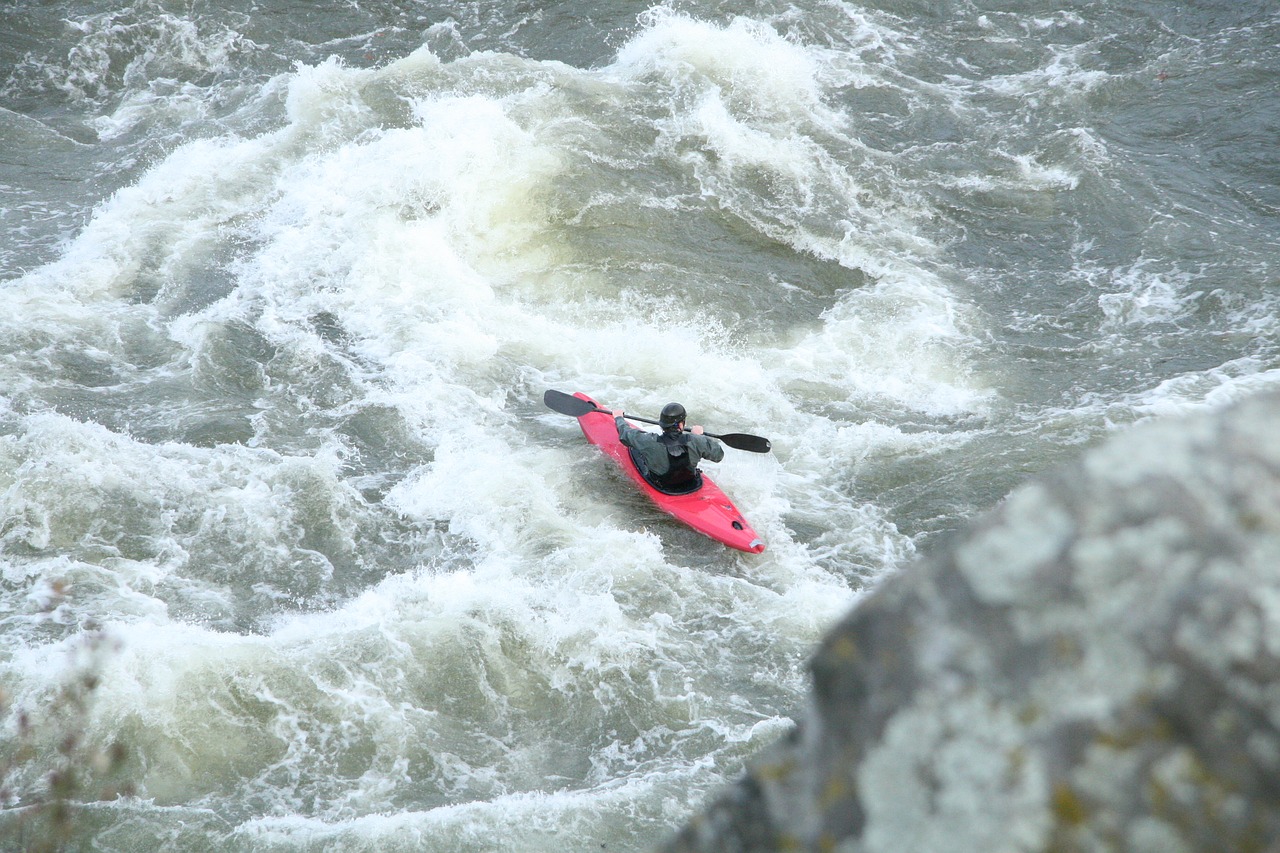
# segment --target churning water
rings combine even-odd
[[[9,2],[0,9],[0,664],[6,781],[0,831],[24,844],[59,769],[76,767],[70,843],[94,851],[645,850],[658,843],[787,727],[807,688],[804,661],[821,633],[874,584],[1039,472],[1136,421],[1219,405],[1279,383],[1280,13],[1268,2],[675,1],[646,9],[612,0],[333,3]],[[660,515],[540,397],[546,388],[583,392],[648,417],[674,399],[712,431],[761,433],[774,441],[769,457],[732,451],[710,470],[770,545],[759,557],[727,550]]]

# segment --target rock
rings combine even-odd
[[[884,582],[830,632],[812,659],[813,692],[793,734],[751,761],[746,776],[685,827],[666,851],[832,850],[844,853],[999,853],[1003,851],[1123,851],[1159,853],[1280,850],[1280,397],[1266,395],[1221,413],[1136,427],[1086,454],[1078,463],[1024,486],[941,550]]]

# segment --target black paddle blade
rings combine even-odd
[[[712,436],[729,446],[741,450],[758,453],[768,453],[771,449],[771,441],[764,437],[750,434],[732,433]]]
[[[544,394],[544,404],[556,412],[567,415],[577,417],[596,411],[602,411],[591,403],[574,396],[550,388]]]

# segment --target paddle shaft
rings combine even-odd
[[[544,403],[555,411],[576,417],[595,412],[612,414],[611,410],[603,408],[578,397],[553,390],[547,390],[544,395]],[[722,441],[728,446],[751,452],[766,453],[771,450],[771,443],[767,438],[743,433],[717,434],[703,432],[703,434]],[[624,417],[650,424],[661,425],[659,421],[638,416],[624,414]],[[684,431],[691,432],[687,426]]]

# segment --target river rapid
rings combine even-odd
[[[864,594],[1027,480],[1138,421],[1216,407],[1279,384],[1280,12],[1265,2],[1000,2],[688,0],[646,7],[604,0],[440,2],[16,2],[0,7],[0,675],[3,843],[34,844],[66,768],[75,768],[66,846],[93,851],[644,851],[661,842],[761,749],[787,732],[808,688],[805,663],[820,635]],[[648,418],[675,399],[711,431],[766,435],[771,455],[732,451],[706,469],[769,544],[761,556],[730,551],[661,515],[583,438],[574,421],[541,405],[545,389],[574,390]]]

